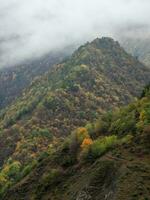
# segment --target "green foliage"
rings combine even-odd
[[[22,178],[26,176],[30,173],[33,168],[32,165],[27,165],[27,167],[26,165],[22,171],[22,175],[21,176]]]
[[[95,132],[98,134],[96,135],[107,134],[108,132],[108,130],[110,126],[111,119],[111,115],[109,113],[104,115],[103,115],[100,120],[95,123]]]
[[[145,96],[144,98],[140,100],[140,105],[141,103],[139,111],[139,120],[136,125],[138,131],[143,131],[144,127],[148,126],[150,123],[150,106],[149,97],[146,98]]]
[[[4,194],[7,189],[11,186],[11,182],[9,181],[5,175],[6,174],[0,173],[0,197]]]
[[[150,84],[148,84],[144,89],[142,92],[141,97],[142,98],[146,96],[150,95]]]
[[[11,178],[9,179],[13,180],[20,178],[18,176],[21,169],[21,165],[19,161],[15,161],[13,162],[9,165],[4,168],[2,172],[4,172],[8,178]]]
[[[45,137],[52,140],[53,137],[52,132],[51,134],[49,130],[45,128],[46,129],[36,129],[31,132],[31,136],[34,137]]]
[[[84,118],[86,114],[84,111],[79,111],[79,116],[80,118]]]
[[[109,132],[112,132],[117,134],[118,135],[122,135],[126,134],[130,132],[135,133],[136,131],[136,119],[135,112],[128,113],[128,110],[123,110],[126,112],[120,112],[118,117],[117,115],[117,119],[112,122],[110,127]],[[114,118],[116,118],[115,115]]]
[[[56,183],[58,180],[59,175],[60,177],[60,171],[57,169],[51,169],[47,172],[49,173],[44,174],[42,178],[42,182],[44,182],[44,184],[47,184],[45,185],[50,184],[50,185]]]
[[[90,123],[86,124],[85,128],[86,128],[90,137],[90,138],[95,139],[96,135],[95,124],[93,123]]]
[[[33,161],[26,165],[25,165],[20,174],[21,179],[22,178],[28,175],[33,169],[37,164],[37,162],[38,161],[34,160]]]
[[[76,163],[77,159],[75,154],[68,152],[68,154],[64,154],[66,153],[62,154],[61,160],[60,158],[59,163],[61,166],[68,168],[66,167],[72,166]]]
[[[56,105],[56,101],[54,97],[50,95],[50,96],[47,97],[44,101],[44,106],[45,106],[50,109],[54,109]]]
[[[1,172],[0,175],[0,188],[2,188],[7,182],[7,178],[5,174]]]
[[[4,127],[6,128],[14,124],[15,124],[16,121],[19,120],[25,115],[29,114],[35,109],[39,102],[41,98],[41,96],[37,96],[36,98],[34,97],[33,96],[31,100],[28,104],[28,102],[24,105],[21,101],[21,105],[19,105],[19,109],[14,113],[12,114],[14,115],[6,116],[8,115],[4,116]]]
[[[142,134],[141,141],[145,141],[148,136],[147,132],[143,131],[150,123],[150,106],[149,95],[127,107],[117,111],[104,114],[106,111],[127,103],[140,93],[141,89],[148,80],[150,76],[150,71],[124,51],[117,43],[110,39],[104,38],[100,40],[97,39],[91,43],[88,43],[80,48],[66,61],[51,68],[47,74],[34,80],[29,88],[23,94],[20,98],[15,101],[12,105],[1,112],[0,117],[0,160],[2,164],[11,156],[13,160],[7,163],[7,167],[3,166],[1,172],[1,182],[7,187],[15,184],[19,177],[32,176],[30,172],[33,170],[32,160],[38,160],[43,168],[46,160],[52,159],[50,166],[46,167],[50,169],[52,164],[56,165],[52,167],[64,169],[78,165],[81,160],[87,157],[94,160],[106,153],[117,144],[122,145],[127,143],[132,140],[132,136],[137,137]],[[42,184],[48,184],[52,185],[50,180],[60,177],[50,172],[42,177]],[[72,132],[73,132],[62,148],[62,140],[57,138],[65,138]],[[22,165],[11,165],[17,159]],[[48,149],[51,144],[55,148]]]
[[[133,138],[133,135],[127,135],[125,136],[119,140],[119,144],[122,144],[120,143],[125,144],[126,144],[131,142]]]
[[[95,159],[96,158],[102,155],[107,151],[114,147],[117,143],[118,141],[117,136],[113,135],[111,136],[106,136],[106,137],[95,140],[91,146],[90,147],[89,152],[89,156]]]
[[[57,62],[62,60],[63,59],[65,55],[61,52],[54,55],[49,55],[45,57],[38,60],[37,59],[31,62],[27,62],[26,64],[14,66],[10,68],[0,70],[0,110],[8,105],[9,105],[18,97],[23,93],[24,93],[23,90],[29,87],[32,81],[32,86],[34,86],[35,79],[36,81],[35,85],[38,87],[39,77],[49,70],[51,66]]]
[[[17,181],[18,181],[20,177],[21,167],[21,163],[18,161],[12,161],[7,163],[6,163],[0,173],[0,196],[3,195],[4,192],[13,184]]]

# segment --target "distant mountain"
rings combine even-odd
[[[46,72],[51,68],[51,66],[62,61],[65,57],[69,55],[69,49],[68,51],[64,50],[65,51],[55,53],[51,53],[47,55],[40,58],[24,62],[23,63],[16,66],[12,66],[7,68],[0,69],[0,109],[1,109],[10,104],[18,97],[22,94],[23,90],[29,86],[35,77],[43,75]]]
[[[119,41],[120,41],[122,46],[124,47],[127,52],[131,54],[138,59],[143,63],[149,67],[150,67],[150,39],[149,28],[145,27],[135,27],[133,26],[128,29],[124,29],[120,31],[122,32],[121,36],[119,36]]]
[[[144,91],[143,98],[131,104],[126,107],[111,113],[110,112],[102,116],[100,120],[95,124],[90,124],[83,128],[78,128],[72,135],[56,145],[51,147],[41,155],[37,162],[31,162],[22,169],[21,162],[9,160],[5,165],[0,174],[1,176],[0,183],[5,181],[3,188],[7,187],[9,188],[2,199],[5,200],[12,200],[25,199],[30,200],[34,199],[45,200],[91,200],[126,200],[149,199],[150,195],[150,142],[150,95],[149,86]]]
[[[139,37],[141,38],[128,37],[126,37],[122,39],[122,45],[125,49],[126,51],[130,53],[135,57],[145,64],[146,66],[150,67],[150,38],[146,37],[147,38],[142,37],[144,38]]]

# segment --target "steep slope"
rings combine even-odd
[[[16,173],[18,176],[18,183],[12,186],[3,198],[3,200],[16,200],[20,199],[35,200],[84,200],[101,200],[131,200],[143,199],[148,200],[150,196],[150,153],[150,142],[150,89],[148,87],[143,93],[143,98],[133,103],[126,107],[111,113],[106,114],[95,124],[91,124],[84,128],[77,129],[72,135],[63,142],[59,143],[55,148],[50,147],[46,157],[40,158],[36,164],[24,177],[19,168]],[[5,170],[11,164],[7,163],[2,173],[6,171],[6,175],[9,176],[11,170]]]
[[[67,52],[64,51],[55,53],[50,53],[50,55],[43,56],[42,58],[34,59],[36,60],[27,61],[19,65],[6,68],[0,70],[0,109],[1,109],[10,104],[18,97],[20,96],[24,89],[28,87],[33,79],[38,76],[42,75],[49,70],[51,66],[62,61],[67,55]]]
[[[105,112],[121,105],[126,104],[140,94],[144,85],[150,81],[150,70],[145,67],[134,58],[128,54],[120,47],[119,43],[109,38],[104,38],[100,39],[97,39],[80,47],[71,57],[62,63],[52,67],[48,73],[45,76],[37,78],[23,94],[22,96],[15,101],[15,103],[4,110],[0,114],[0,166],[10,160],[18,160],[23,168],[34,160],[34,161],[52,144],[57,144],[58,141],[71,133],[75,128],[86,125],[90,121],[95,121],[99,116]]]
[[[37,79],[31,85],[28,90],[26,90],[22,97],[11,107],[9,107],[9,111],[7,113],[7,120],[4,120],[5,127],[6,126],[14,122],[12,118],[19,118],[22,112],[28,113],[28,106],[30,111],[31,104],[35,104],[35,105],[42,101],[43,105],[47,108],[53,107],[53,109],[56,109],[57,104],[61,104],[70,110],[71,105],[66,105],[61,101],[67,97],[69,101],[68,104],[71,103],[71,97],[74,104],[74,96],[81,98],[77,100],[76,104],[78,104],[78,101],[82,104],[83,100],[87,103],[93,101],[97,102],[100,106],[101,112],[111,108],[122,104],[127,103],[140,94],[144,85],[148,83],[150,79],[149,76],[150,70],[129,55],[120,47],[118,43],[108,38],[104,38],[100,40],[97,39],[91,43],[85,44],[87,45],[81,47],[73,54],[71,58],[65,61],[65,62],[53,67],[47,75]],[[16,111],[20,112],[22,109],[21,113],[16,116],[14,112]],[[56,105],[49,105],[53,103]],[[82,97],[82,101],[79,101],[81,99]]]

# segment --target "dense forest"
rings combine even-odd
[[[0,109],[4,108],[4,107],[9,105],[23,93],[23,90],[27,88],[36,77],[41,76],[49,70],[52,66],[53,65],[62,61],[68,54],[69,56],[69,49],[67,50],[64,49],[61,53],[61,51],[57,52],[51,52],[47,55],[40,58],[34,59],[27,61],[25,61],[21,64],[20,64],[13,66],[8,66],[10,67],[0,69]]]
[[[0,177],[3,193],[7,186],[9,189],[3,199],[15,200],[20,199],[40,199],[67,200],[86,199],[99,200],[97,199],[119,200],[134,199],[132,200],[143,199],[149,199],[150,193],[150,181],[149,177],[150,173],[150,162],[149,158],[150,144],[150,87],[146,87],[142,94],[142,98],[125,107],[116,110],[112,112],[108,112],[101,116],[101,118],[94,123],[90,123],[83,127],[75,129],[67,138],[52,145],[44,152],[40,156],[37,160],[22,168],[21,162],[10,159],[5,164],[1,172]]]
[[[50,67],[48,72],[41,76],[36,77],[11,104],[0,111],[0,198],[6,200],[31,200],[35,199],[50,200],[73,200],[90,199],[94,200],[105,199],[110,200],[143,199],[148,200],[150,194],[149,181],[150,168],[149,165],[149,154],[150,98],[149,86],[150,78],[150,69],[126,52],[117,41],[106,37],[99,39],[99,38],[78,48],[72,55],[61,62]]]

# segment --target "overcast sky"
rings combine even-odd
[[[116,37],[116,33],[121,35],[126,32],[128,26],[128,32],[132,32],[132,28],[140,29],[144,34],[149,32],[150,22],[150,0],[0,0],[0,67],[11,65],[26,59],[42,55],[54,49],[60,49],[69,45],[82,43],[95,38],[95,37],[108,36]]]

